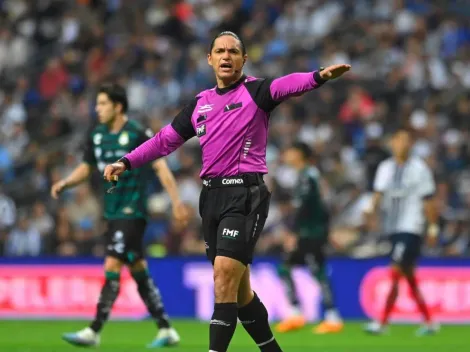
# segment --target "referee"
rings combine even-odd
[[[104,176],[108,181],[128,170],[141,167],[147,163],[170,154],[195,135],[199,138],[202,151],[203,166],[200,175],[203,181],[199,211],[201,216],[207,255],[214,267],[215,305],[210,327],[210,352],[226,352],[239,319],[262,352],[282,352],[269,327],[267,310],[251,287],[249,265],[252,261],[255,246],[267,218],[271,194],[263,180],[263,175],[268,172],[266,165],[266,147],[270,114],[282,101],[305,93],[319,87],[328,80],[336,78],[350,70],[350,65],[334,65],[320,71],[305,73],[296,73],[274,79],[261,79],[244,75],[243,68],[247,58],[245,46],[238,36],[231,32],[222,32],[215,37],[211,44],[207,59],[215,74],[218,86],[200,93],[179,112],[171,124],[166,126],[156,135],[116,162],[105,167]]]

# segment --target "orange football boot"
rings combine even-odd
[[[294,316],[289,318],[288,318],[281,322],[276,326],[276,331],[280,333],[284,333],[296,330],[303,328],[306,324],[306,320],[304,317],[300,316]]]
[[[342,331],[345,325],[341,322],[332,322],[324,321],[321,323],[313,329],[313,332],[317,334],[325,334],[338,333]]]

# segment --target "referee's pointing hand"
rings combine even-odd
[[[320,77],[325,80],[331,80],[339,77],[350,70],[351,69],[351,65],[345,64],[336,64],[338,65],[333,65],[325,68],[320,71]]]
[[[104,177],[107,181],[111,182],[112,181],[117,181],[118,177],[126,170],[124,163],[120,162],[115,162],[115,163],[107,165],[104,170]]]

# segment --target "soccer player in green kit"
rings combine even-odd
[[[325,247],[328,243],[329,225],[329,211],[321,196],[320,181],[320,175],[318,169],[310,164],[313,154],[310,148],[304,143],[296,142],[286,150],[283,156],[284,162],[298,171],[299,175],[298,183],[295,188],[293,203],[295,210],[294,236],[287,236],[283,261],[279,268],[279,274],[286,286],[292,309],[291,316],[277,326],[277,332],[287,332],[299,329],[305,326],[306,320],[302,315],[295,285],[292,278],[291,270],[294,266],[306,265],[312,274],[320,284],[325,312],[325,320],[315,328],[314,332],[319,334],[334,333],[340,332],[343,328],[343,324],[338,312],[334,303],[331,285],[328,277],[326,264]]]
[[[108,228],[105,234],[106,252],[104,267],[106,279],[100,295],[95,318],[89,327],[74,333],[63,334],[63,339],[74,345],[83,346],[97,346],[100,342],[99,333],[107,320],[113,305],[119,294],[120,272],[124,265],[128,266],[137,285],[138,291],[149,312],[158,326],[158,335],[148,347],[159,347],[175,345],[180,339],[176,330],[172,328],[168,317],[165,311],[159,291],[148,272],[143,246],[143,238],[146,225],[146,189],[151,170],[146,168],[132,170],[121,177],[117,183],[102,182],[105,190],[104,201],[104,217],[107,221]],[[85,145],[83,162],[68,176],[52,186],[51,194],[55,199],[63,191],[86,181],[95,168],[103,172],[105,165],[126,154],[154,135],[151,130],[143,128],[138,122],[128,119],[126,115],[128,104],[125,88],[115,84],[101,86],[97,96],[96,111],[100,122],[88,133]],[[172,200],[173,214],[177,221],[187,221],[187,212],[185,206],[180,202],[175,180],[164,159],[160,159],[151,165]]]

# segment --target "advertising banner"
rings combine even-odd
[[[0,318],[36,319],[40,318],[73,319],[90,318],[94,315],[95,307],[104,278],[102,263],[99,259],[44,259],[38,258],[23,260],[1,258],[0,263]],[[211,317],[214,304],[212,266],[203,258],[166,258],[149,260],[149,267],[153,277],[161,292],[168,313],[173,317],[207,320]],[[330,260],[329,266],[336,302],[344,319],[366,319],[379,317],[390,285],[387,261],[380,259],[356,260],[340,258]],[[418,272],[418,280],[424,296],[438,321],[459,323],[470,322],[470,260],[424,260]],[[264,259],[256,262],[252,267],[252,285],[267,307],[271,321],[288,317],[290,307],[282,282],[277,275],[277,260]],[[304,314],[309,321],[318,321],[322,317],[321,294],[318,284],[305,269],[299,268],[294,271],[293,275]],[[112,311],[112,317],[119,319],[140,319],[148,316],[136,290],[136,286],[128,271],[124,270],[121,276],[120,295]],[[410,295],[405,280],[400,285],[400,293],[391,321],[416,322],[422,319]]]
[[[0,270],[0,317],[29,318],[89,318],[94,316],[96,303],[104,280],[102,266],[92,265],[1,265]],[[120,294],[111,313],[117,318],[138,318],[145,314],[146,310],[136,290],[136,286],[129,274],[125,272],[122,276],[121,281]]]

